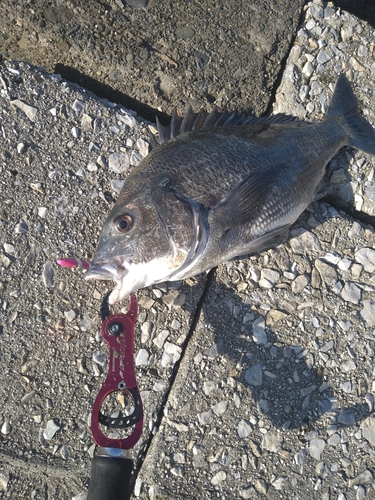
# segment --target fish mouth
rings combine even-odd
[[[111,293],[108,300],[110,305],[113,305],[121,301],[129,295],[133,290],[128,291],[125,285],[125,279],[129,271],[125,265],[124,259],[120,257],[110,262],[102,262],[94,263],[85,274],[84,279],[113,280],[116,284],[116,288]]]

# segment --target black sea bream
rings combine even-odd
[[[340,75],[325,118],[322,122],[308,123],[282,114],[266,118],[250,118],[221,114],[217,112],[195,114],[190,111],[182,121],[174,114],[170,128],[159,126],[159,133],[164,143],[153,150],[128,176],[117,201],[104,224],[92,266],[86,274],[86,278],[114,280],[117,285],[109,297],[110,304],[119,302],[137,289],[161,282],[179,280],[193,276],[240,255],[258,253],[274,245],[312,201],[318,198],[328,162],[343,146],[348,145],[375,156],[375,131],[361,115],[349,83],[345,76]]]

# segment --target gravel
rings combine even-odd
[[[329,175],[332,182],[328,198],[312,204],[292,228],[288,241],[274,249],[221,266],[203,294],[206,277],[137,291],[140,311],[135,338],[135,365],[145,411],[145,423],[142,439],[132,453],[139,467],[133,498],[301,498],[371,498],[374,494],[375,421],[373,415],[373,393],[375,236],[373,222],[374,159],[345,148],[331,163]],[[0,493],[21,499],[25,488],[32,499],[45,490],[51,498],[84,498],[94,447],[89,430],[91,404],[106,376],[107,350],[99,334],[99,306],[108,284],[83,282],[81,270],[61,269],[54,263],[59,256],[91,259],[101,225],[127,174],[156,144],[155,126],[122,105],[98,99],[87,91],[45,71],[20,62],[7,61],[0,66],[0,133],[1,205],[0,294],[2,373]],[[373,48],[375,43],[372,27],[332,4],[315,1],[307,4],[276,95],[275,109],[313,120],[325,112],[338,72],[346,71],[366,117],[374,124]],[[230,32],[215,28],[223,49],[215,55],[202,28],[185,20],[171,30],[177,51],[164,50],[162,37],[146,30],[141,40],[156,39],[149,45],[130,37],[126,41],[126,58],[118,72],[134,61],[123,88],[130,88],[136,69],[145,71],[134,93],[141,96],[151,74],[156,82],[155,103],[167,112],[176,104],[182,109],[189,100],[200,105],[211,91],[219,105],[242,111],[241,89],[251,89],[244,51],[251,52],[236,27]],[[104,21],[91,30],[98,35],[84,39],[87,27],[71,15],[71,6],[59,3],[55,15],[67,15],[60,51],[74,58],[82,43],[98,56],[114,34]],[[281,44],[268,60],[251,67],[257,111],[267,106],[267,97],[260,99],[257,90],[270,97]],[[225,72],[219,77],[219,59],[233,39],[243,60],[234,79],[224,83]],[[17,52],[39,44],[27,28],[17,48],[11,44],[16,28],[8,37],[6,50]],[[94,68],[119,83],[115,59],[108,58]],[[250,23],[248,37],[256,36],[261,56],[270,49],[268,38]],[[151,28],[159,13],[142,10],[125,12],[135,21],[149,18]],[[44,16],[34,20],[52,28],[51,10],[46,8]],[[184,49],[190,61],[178,79]],[[193,329],[191,325],[202,297],[202,311]],[[115,23],[121,35],[132,24]],[[280,35],[284,48],[292,41]],[[151,91],[144,102],[153,101]],[[292,17],[299,19],[298,8]]]

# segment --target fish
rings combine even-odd
[[[115,204],[104,223],[91,267],[85,274],[86,279],[112,280],[117,284],[109,296],[109,304],[118,303],[139,289],[163,282],[183,280],[199,274],[239,256],[258,254],[284,240],[289,228],[312,202],[323,196],[327,163],[343,146],[350,146],[370,155],[375,155],[375,132],[370,123],[362,117],[348,78],[342,74],[338,79],[325,116],[321,122],[307,122],[288,115],[279,114],[268,117],[249,117],[215,111],[194,113],[190,108],[183,119],[174,111],[170,127],[157,123],[161,143],[129,174]]]

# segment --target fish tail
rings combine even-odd
[[[326,116],[336,118],[338,122],[344,129],[348,137],[348,145],[360,150],[371,155],[375,155],[375,131],[368,121],[363,118],[359,109],[358,104],[353,92],[350,84],[346,76],[342,74],[338,80]]]

